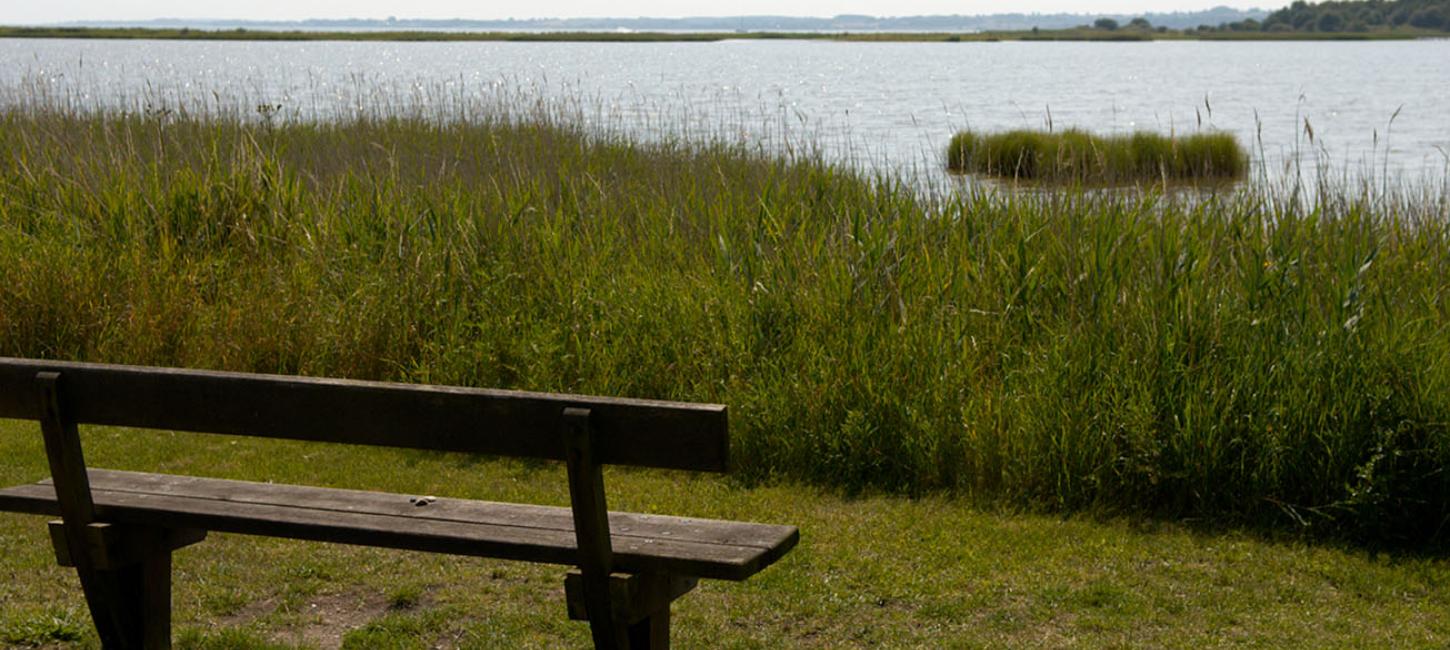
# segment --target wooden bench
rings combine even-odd
[[[704,578],[740,581],[762,570],[796,546],[796,527],[606,511],[601,466],[605,464],[722,472],[728,464],[727,412],[725,406],[416,385],[0,358],[0,417],[39,421],[50,467],[50,480],[0,490],[0,510],[62,517],[49,525],[58,562],[76,569],[99,636],[106,648],[165,648],[170,646],[170,552],[205,539],[208,530],[576,566],[564,580],[569,617],[588,621],[597,648],[667,648],[670,604]],[[560,460],[566,462],[571,508],[444,498],[86,468],[78,430],[80,424],[266,437]]]

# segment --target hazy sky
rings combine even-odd
[[[937,14],[984,14],[1014,12],[1128,13],[1198,10],[1223,5],[1241,8],[1258,7],[1276,8],[1288,0],[1253,2],[1230,0],[1028,0],[1009,3],[980,0],[798,0],[790,3],[777,0],[688,1],[618,0],[606,3],[575,0],[415,0],[407,3],[396,0],[249,0],[245,2],[199,2],[195,0],[0,0],[0,24],[59,22],[81,20],[128,20],[167,17],[190,18],[284,19],[362,17],[367,18],[506,18],[604,16],[617,17],[650,16],[664,17],[768,14],[775,15],[831,16],[839,14],[864,14],[882,16]]]

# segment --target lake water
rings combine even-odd
[[[1106,133],[1143,129],[1182,133],[1211,128],[1233,132],[1264,162],[1255,175],[1277,179],[1293,172],[1293,161],[1326,162],[1337,172],[1390,174],[1399,179],[1443,178],[1450,167],[1450,39],[1379,42],[913,43],[859,43],[743,40],[712,43],[469,43],[96,41],[0,39],[0,102],[28,101],[40,96],[131,108],[280,105],[286,115],[327,118],[365,107],[403,109],[432,105],[448,115],[453,106],[527,105],[537,101],[568,107],[592,122],[647,138],[666,133],[718,136],[777,149],[814,144],[829,158],[872,169],[914,170],[939,175],[945,142],[957,129],[1080,128]]]

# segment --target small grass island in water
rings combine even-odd
[[[955,173],[973,173],[1005,178],[1063,183],[1104,184],[1128,184],[1162,181],[1226,181],[1241,178],[1248,168],[1248,156],[1231,134],[1214,132],[1175,137],[1145,132],[1113,136],[1101,136],[1074,129],[1056,132],[1016,130],[993,134],[964,131],[952,137],[947,154],[947,169]]]

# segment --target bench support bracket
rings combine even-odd
[[[168,553],[202,541],[207,537],[207,531],[199,529],[178,529],[116,525],[105,523],[91,523],[85,529],[86,544],[92,567],[98,570],[117,570],[145,562],[150,556],[160,552]],[[49,530],[58,565],[65,567],[75,567],[65,536],[65,526],[62,520],[49,521]]]
[[[672,602],[692,590],[698,583],[698,578],[655,573],[638,575],[616,573],[609,576],[609,591],[616,625],[626,627],[630,648],[657,650],[669,647],[670,607]],[[578,572],[570,572],[566,577],[565,586],[569,617],[573,620],[589,620],[584,577]]]

